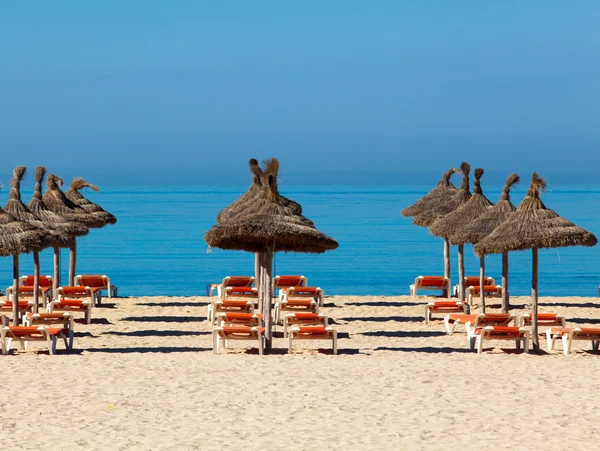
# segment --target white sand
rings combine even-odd
[[[407,297],[328,297],[326,309],[341,334],[339,356],[307,349],[316,344],[304,341],[293,355],[285,354],[285,340],[275,341],[281,352],[265,357],[240,349],[213,356],[209,324],[205,320],[207,298],[119,298],[115,304],[95,309],[93,325],[77,324],[76,353],[53,356],[31,349],[0,357],[4,386],[1,402],[0,435],[7,449],[63,449],[71,447],[86,449],[317,449],[475,449],[483,445],[488,449],[600,449],[600,404],[595,401],[599,388],[600,355],[590,353],[591,343],[578,343],[572,356],[563,356],[560,349],[549,354],[527,355],[491,347],[481,356],[469,352],[464,329],[451,337],[445,335],[441,321],[427,327],[423,322],[423,297],[416,302]],[[599,325],[600,305],[597,298],[543,298],[541,311],[562,313],[576,325]],[[527,297],[512,300],[524,308]]]

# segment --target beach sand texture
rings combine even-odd
[[[600,405],[594,399],[600,391],[600,355],[591,353],[590,342],[576,343],[572,356],[563,356],[561,346],[550,354],[526,355],[508,349],[513,343],[493,342],[482,356],[469,352],[464,327],[452,336],[445,334],[442,320],[426,326],[423,321],[423,305],[429,298],[327,296],[325,309],[340,335],[338,356],[330,355],[330,342],[317,342],[322,351],[312,350],[316,342],[300,342],[293,355],[287,355],[285,339],[275,340],[276,353],[261,357],[242,348],[247,342],[233,342],[235,349],[212,355],[211,326],[205,321],[207,297],[150,297],[105,299],[105,305],[94,310],[93,325],[76,324],[75,351],[70,355],[61,350],[54,358],[32,347],[0,358],[4,382],[4,395],[1,399],[0,436],[6,449],[168,449],[237,449],[478,449],[598,449],[599,445]],[[596,326],[600,323],[600,304],[596,298],[542,298],[540,311],[564,313],[569,325]],[[512,298],[517,311],[525,311],[530,298]]]

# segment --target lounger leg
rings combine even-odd
[[[553,350],[553,348],[554,342],[552,338],[552,334],[550,329],[549,327],[546,331],[547,347],[547,348],[549,352]]]
[[[2,331],[1,338],[2,350],[2,354],[5,355],[7,354],[10,349],[11,339],[7,338],[5,333],[6,332]]]
[[[570,351],[570,341],[568,336],[567,335],[563,335],[562,338],[563,347],[563,351],[564,355],[568,355]]]
[[[429,325],[430,323],[430,311],[429,306],[426,305],[425,308],[425,321],[426,325]]]
[[[592,347],[593,351],[598,351],[599,349],[600,341],[598,340],[592,340]]]
[[[292,353],[292,345],[293,333],[290,333],[288,336],[288,353]]]
[[[453,331],[452,329],[451,331],[449,320],[449,315],[448,315],[444,317],[444,323],[447,334],[448,335],[452,335]]]
[[[469,342],[469,346],[471,351],[473,351],[475,350],[475,346],[477,337],[475,336],[470,335],[468,336]]]
[[[28,341],[20,339],[22,340],[19,340],[21,349],[24,350],[28,349],[27,348],[27,342]]]
[[[262,333],[259,333],[258,335],[259,355],[261,355],[262,357],[264,350],[264,337]]]
[[[477,352],[479,355],[482,351],[483,347],[483,333],[482,333],[478,336],[477,337]]]
[[[86,324],[91,324],[91,310],[89,309],[85,311],[85,318]]]
[[[521,349],[521,339],[517,340],[516,341],[516,349],[519,350]]]
[[[213,331],[213,354],[218,354],[218,345],[219,347],[218,338],[218,333],[217,331]]]
[[[523,339],[524,354],[525,353],[529,353],[529,336],[530,335],[526,334]]]
[[[334,329],[332,338],[333,342],[333,354],[336,355],[338,354],[337,339],[337,330],[336,332]]]
[[[56,353],[57,339],[54,335],[52,338],[51,336],[51,343],[49,343],[49,354],[51,355],[55,355]]]

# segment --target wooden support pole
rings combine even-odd
[[[484,290],[485,284],[485,256],[481,256],[480,259],[480,292],[481,312],[485,314],[485,294]]]
[[[13,285],[12,308],[12,322],[14,326],[20,325],[19,310],[19,295],[18,291],[19,279],[19,255],[13,255]]]
[[[444,238],[444,277],[447,277],[450,281],[451,277],[451,272],[450,249],[450,245],[448,240]],[[451,293],[443,293],[444,296],[449,297]],[[450,290],[452,285],[450,282],[448,285],[448,290]]]
[[[259,304],[261,307],[261,312],[263,315],[265,327],[265,353],[269,353],[272,349],[272,328],[273,324],[272,313],[273,288],[272,279],[272,275],[273,251],[265,251],[259,253],[260,278],[259,287]]]
[[[33,295],[34,299],[34,312],[38,314],[39,292],[40,266],[39,252],[33,252],[34,264],[34,291]]]
[[[260,279],[260,266],[259,253],[255,253],[255,262],[254,266],[255,274],[255,286],[258,290],[259,287]]]
[[[53,291],[53,296],[55,297],[57,296],[58,288],[60,285],[60,250],[58,247],[54,247],[54,268]]]
[[[74,279],[76,275],[76,267],[77,251],[76,238],[73,238],[70,248],[70,260],[69,271],[68,286],[74,286]]]
[[[508,313],[510,308],[509,287],[509,266],[508,253],[502,253],[502,306],[502,313]]]
[[[539,351],[538,321],[538,249],[533,247],[532,252],[532,336],[533,348],[535,352]]]
[[[458,262],[459,268],[458,266],[459,278],[459,289],[460,291],[459,296],[459,300],[463,302],[465,301],[465,286],[464,263],[464,244],[460,244],[458,247]]]

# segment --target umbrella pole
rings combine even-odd
[[[451,276],[450,248],[450,244],[448,240],[444,238],[444,277],[447,277],[449,280]],[[451,283],[447,284],[450,288],[451,284]],[[445,293],[446,295],[449,293]]]
[[[265,336],[264,349],[267,354],[272,350],[272,302],[273,294],[272,290],[273,286],[272,281],[272,274],[273,252],[270,250],[259,253],[259,268],[260,272],[259,293],[259,304],[261,307],[261,313],[263,314],[265,329],[264,338]]]
[[[13,257],[13,292],[12,303],[13,325],[15,326],[19,325],[19,305],[18,301],[19,297],[18,295],[19,271],[19,257],[16,253]]]
[[[485,257],[481,255],[480,260],[480,292],[481,308],[481,312],[485,314],[485,295],[484,291],[485,283]]]
[[[533,247],[532,252],[532,335],[533,347],[536,352],[539,351],[538,321],[538,249]]]
[[[465,293],[464,260],[464,244],[460,244],[458,247],[458,262],[459,266],[458,270],[459,274],[459,297],[460,301],[465,302]]]
[[[509,266],[508,253],[504,252],[502,255],[502,297],[503,295],[502,304],[502,313],[508,313],[510,307],[509,294],[508,283],[509,285],[509,275],[508,277]]]
[[[255,253],[255,261],[254,265],[255,275],[255,286],[258,290],[259,287],[260,277],[260,255],[259,253]],[[259,308],[261,307],[259,304]]]
[[[34,313],[38,313],[39,293],[39,287],[40,269],[39,252],[33,252],[34,264],[34,291],[33,295],[34,301]]]
[[[70,259],[69,272],[68,285],[70,286],[74,286],[74,280],[76,269],[76,258],[77,253],[76,244],[76,238],[73,238],[70,248]]]
[[[54,269],[53,292],[53,297],[56,297],[58,292],[58,288],[60,285],[60,250],[58,247],[54,247]]]

